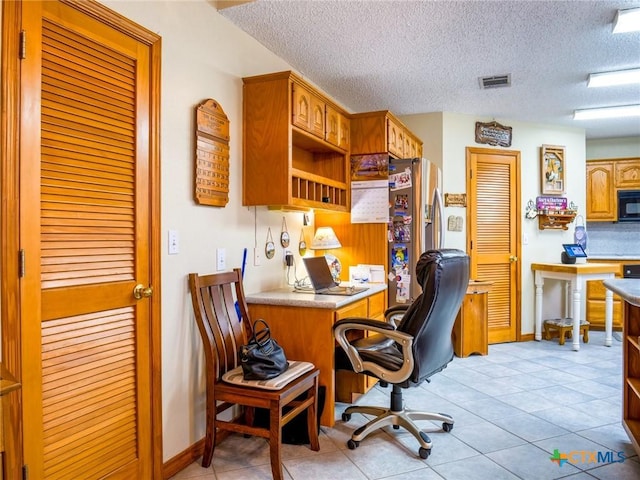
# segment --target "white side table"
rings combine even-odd
[[[573,350],[578,351],[580,347],[581,295],[585,281],[592,280],[598,280],[613,279],[618,269],[618,265],[602,263],[568,264],[559,263],[555,264],[533,263],[531,267],[535,276],[535,340],[540,341],[542,337],[542,322],[543,288],[545,278],[563,280],[569,283],[573,301],[569,302],[565,316],[573,318],[572,345]],[[605,346],[612,346],[613,293],[607,288],[605,296]]]

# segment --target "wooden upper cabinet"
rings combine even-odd
[[[321,138],[325,137],[325,104],[319,97],[303,86],[294,82],[292,86],[293,101],[292,124],[301,128]]]
[[[586,187],[586,212],[587,220],[594,221],[615,221],[617,216],[616,213],[616,201],[614,183],[614,171],[613,162],[592,161],[586,163],[587,172],[586,177],[587,182]]]
[[[422,141],[416,136],[398,119],[389,111],[378,111],[355,114],[351,116],[351,154],[359,154],[388,153],[397,158],[413,158],[422,156]]]
[[[349,207],[349,144],[340,143],[343,128],[349,130],[347,113],[319,91],[290,71],[243,78],[243,205],[258,205],[296,209],[308,209],[312,208],[346,212]],[[327,107],[333,118],[333,123],[327,121]],[[335,131],[327,134],[326,127],[332,127]]]
[[[614,160],[615,172],[615,187],[619,189],[633,189],[640,188],[640,158],[631,158],[633,159]]]

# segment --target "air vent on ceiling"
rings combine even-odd
[[[503,87],[507,87],[511,85],[510,74],[503,75],[499,75],[486,77],[479,77],[480,87],[483,89]]]

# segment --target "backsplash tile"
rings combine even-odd
[[[602,222],[587,222],[586,228],[587,232],[587,253],[592,256],[611,255],[637,256],[640,255],[640,223],[624,223]]]

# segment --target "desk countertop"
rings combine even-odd
[[[576,274],[601,273],[616,273],[619,268],[617,264],[599,263],[579,263],[573,264],[551,263],[533,263],[531,266],[532,270],[536,271],[536,270],[552,272],[556,272]]]
[[[368,289],[364,291],[350,296],[334,295],[317,295],[313,293],[299,292],[295,292],[292,287],[283,288],[246,295],[245,299],[248,304],[260,304],[299,307],[307,307],[333,309],[337,309],[361,299],[388,289],[386,284],[368,284]]]
[[[640,279],[612,279],[603,281],[604,286],[615,293],[621,296],[624,300],[633,305],[640,307]]]

